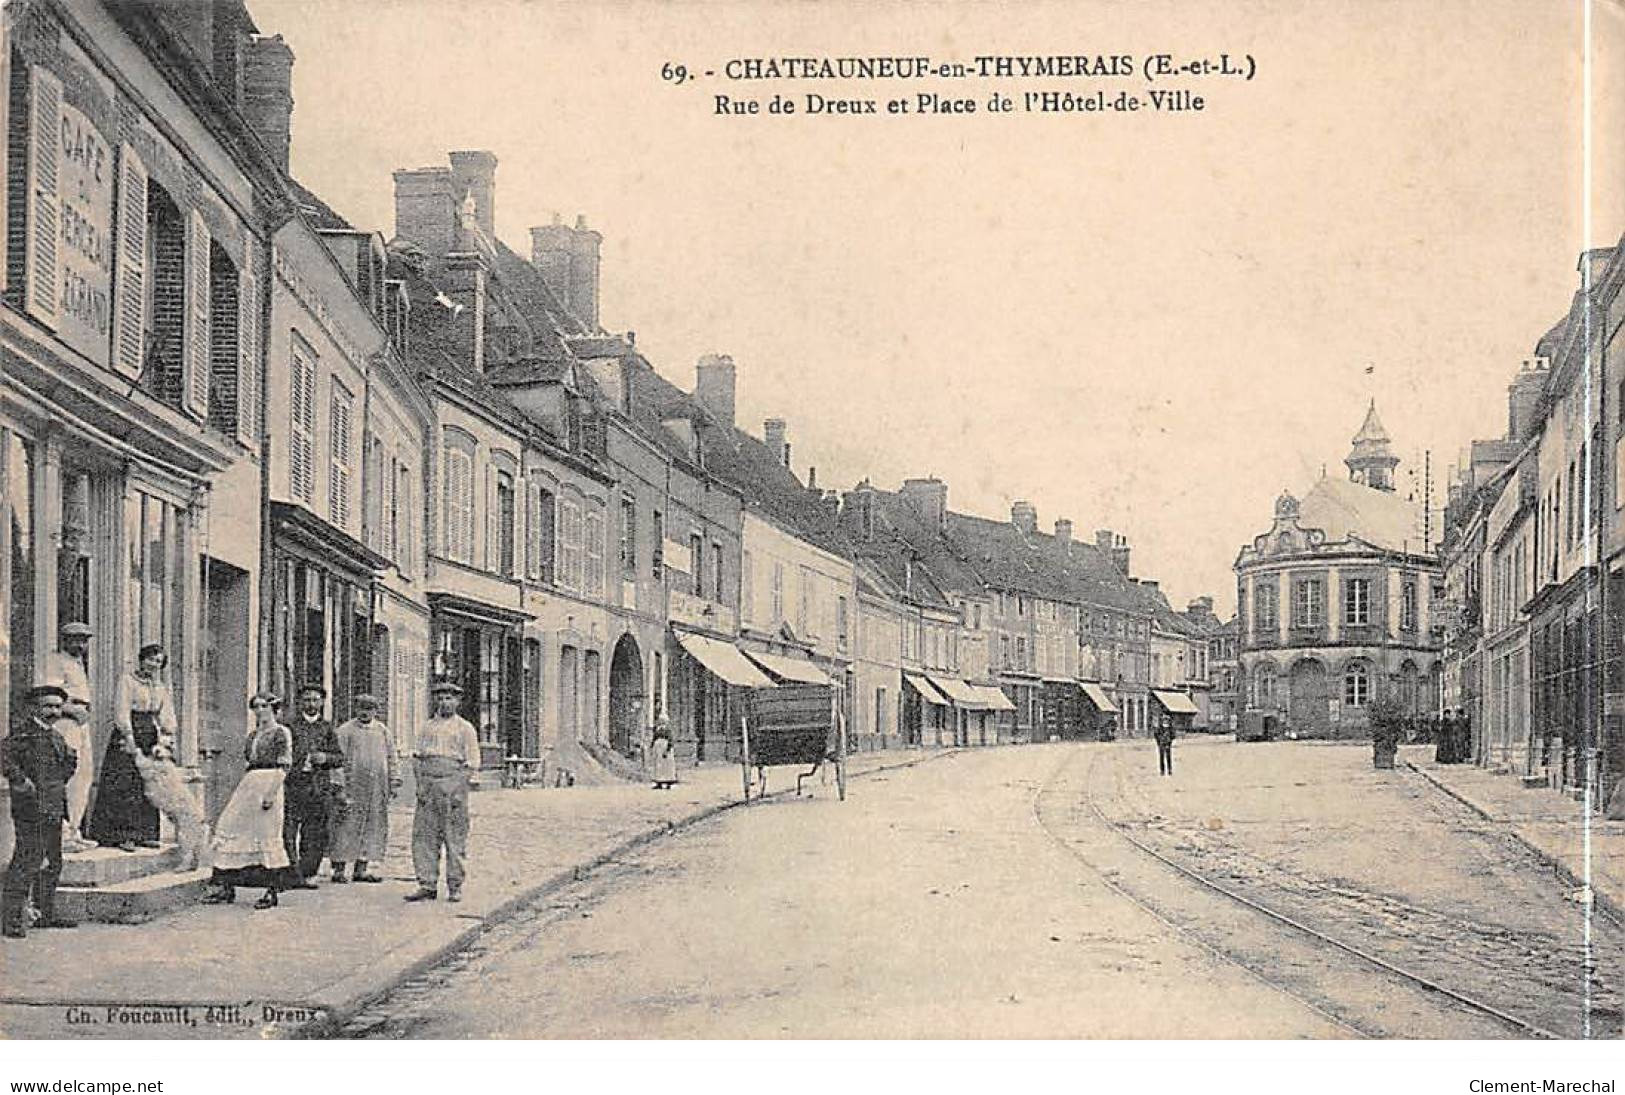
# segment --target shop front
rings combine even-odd
[[[739,761],[741,739],[740,720],[748,713],[750,689],[776,687],[774,679],[734,644],[722,638],[672,628],[668,648],[672,744],[679,763],[695,764],[707,761]]]
[[[507,756],[533,757],[539,755],[539,740],[542,660],[539,642],[526,642],[523,629],[529,614],[446,593],[431,593],[430,598],[431,677],[453,681],[463,689],[459,714],[474,726],[478,734],[484,767],[499,767]]]

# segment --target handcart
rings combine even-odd
[[[839,799],[846,798],[846,761],[847,747],[845,719],[832,686],[785,684],[774,688],[754,690],[741,721],[741,765],[746,804],[750,802],[754,785],[756,799],[766,794],[766,768],[777,766],[809,766],[796,777],[796,794],[801,795],[804,780],[819,773],[826,763],[833,763]]]

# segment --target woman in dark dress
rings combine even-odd
[[[277,720],[280,698],[262,691],[249,701],[255,725],[244,745],[248,768],[218,820],[212,850],[215,867],[211,881],[215,889],[203,899],[208,903],[233,903],[237,886],[263,886],[267,890],[254,907],[261,909],[278,906],[278,892],[297,882],[282,838],[285,776],[292,762],[292,739],[290,731]]]
[[[98,843],[133,853],[137,847],[158,847],[159,812],[148,798],[134,758],[138,751],[150,757],[161,742],[172,750],[177,725],[169,687],[160,678],[168,659],[162,645],[150,644],[140,649],[137,669],[120,681],[115,708],[115,727],[107,748],[87,835]]]

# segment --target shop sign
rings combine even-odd
[[[115,160],[111,146],[83,113],[64,101],[60,111],[58,298],[60,305],[58,333],[61,340],[104,367],[108,364],[111,338],[112,231]]]

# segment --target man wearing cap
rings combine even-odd
[[[379,704],[375,697],[362,693],[351,701],[355,716],[338,727],[335,733],[345,761],[345,789],[331,849],[332,882],[347,883],[346,864],[354,862],[353,880],[364,883],[382,883],[382,877],[368,871],[369,863],[381,862],[388,842],[388,804],[399,786],[396,753],[389,728],[375,717]]]
[[[335,772],[343,768],[344,757],[331,724],[324,716],[326,692],[320,684],[310,683],[301,687],[298,696],[298,711],[287,723],[292,742],[292,764],[284,784],[285,809],[283,831],[284,844],[290,861],[297,869],[300,881],[295,888],[316,889],[314,879],[328,848],[330,807]]]
[[[56,917],[55,896],[62,865],[62,822],[66,814],[65,784],[77,766],[77,756],[54,728],[67,693],[57,684],[43,684],[28,690],[23,696],[26,709],[12,725],[9,736],[0,741],[0,769],[8,781],[15,838],[13,855],[5,875],[0,907],[0,929],[6,937],[23,938],[27,932],[23,914],[31,892],[40,917],[36,927],[55,928],[75,926]]]
[[[435,715],[425,722],[416,739],[414,753],[416,800],[413,822],[413,860],[419,888],[405,899],[412,902],[436,899],[441,850],[445,848],[447,901],[461,901],[468,822],[468,790],[476,782],[481,760],[478,738],[472,725],[456,713],[463,690],[453,682],[441,680],[432,687]]]

